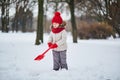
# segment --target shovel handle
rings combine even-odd
[[[50,47],[42,53],[42,55],[46,54],[51,48]]]

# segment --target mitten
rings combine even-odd
[[[51,47],[52,43],[50,41],[48,44],[48,47]]]
[[[53,44],[49,47],[53,48],[57,48],[59,46],[57,44]]]

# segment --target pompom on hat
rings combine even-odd
[[[59,15],[61,15],[60,12],[56,12],[55,11],[54,16],[52,19],[52,23],[56,22],[57,23],[62,24],[63,21],[61,16]]]

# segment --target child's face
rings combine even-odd
[[[53,26],[54,28],[58,28],[59,27],[59,23],[55,23],[54,21]]]

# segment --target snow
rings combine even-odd
[[[120,80],[120,39],[110,39],[112,38],[105,40],[78,40],[78,43],[72,43],[72,38],[70,34],[68,32],[68,37],[67,41],[68,45],[67,56],[67,60],[69,68],[69,70],[65,71],[67,70],[53,71],[52,69],[53,63],[51,51],[48,52],[45,56],[43,60],[39,61],[34,61],[34,59],[37,55],[42,53],[43,51],[47,49],[47,44],[48,34],[44,34],[44,43],[38,46],[34,45],[36,36],[36,34],[35,32],[31,33],[20,33],[22,32],[15,33],[9,32],[11,33],[1,33],[0,31],[0,80]]]

